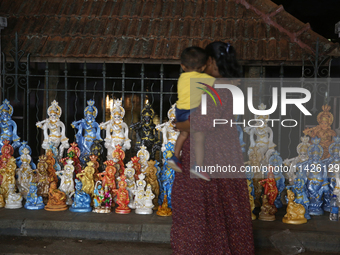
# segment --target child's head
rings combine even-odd
[[[182,69],[186,72],[191,71],[203,72],[206,66],[206,63],[208,59],[208,57],[204,49],[203,49],[199,47],[193,46],[185,49],[183,51],[181,55],[181,65]]]

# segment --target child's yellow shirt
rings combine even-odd
[[[201,73],[194,71],[190,72],[185,72],[181,74],[178,80],[177,89],[178,95],[178,99],[176,107],[179,109],[188,110],[195,108],[199,106],[201,102],[201,95],[205,92],[201,89],[196,87],[205,88],[207,87],[197,82],[201,82],[210,86],[214,85],[215,78],[205,73]]]

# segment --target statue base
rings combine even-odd
[[[26,205],[25,203],[24,207],[29,210],[39,210],[44,209],[45,205],[36,205],[38,206]]]
[[[66,202],[66,205],[70,205],[70,207],[73,203],[73,202],[72,198],[68,198]]]
[[[310,215],[314,215],[319,216],[324,214],[324,211],[320,208],[315,209],[311,208],[309,208],[309,213]]]
[[[0,208],[1,208],[5,207],[5,203],[0,203]]]
[[[116,213],[119,214],[128,214],[132,211],[131,210],[130,208],[124,209],[120,209],[118,206],[115,210]]]
[[[275,221],[275,215],[262,215],[260,214],[258,219],[264,221]]]
[[[283,217],[282,222],[288,224],[295,224],[297,225],[307,223],[307,219],[306,218],[300,219],[290,220],[287,218]]]
[[[155,213],[160,216],[167,217],[172,215],[172,213],[171,209],[167,209],[169,210],[159,210]]]
[[[251,216],[252,220],[256,220],[257,218],[255,214],[253,213],[251,213]]]
[[[132,203],[130,204],[129,202],[128,207],[131,209],[136,209],[136,207],[134,203]]]
[[[98,208],[94,208],[92,211],[92,212],[97,213],[111,213],[111,208],[109,207],[96,207]]]
[[[135,211],[136,214],[152,214],[153,212],[152,208],[137,208]]]
[[[14,204],[6,203],[5,208],[8,209],[17,209],[22,208],[22,204],[21,203],[19,204]]]
[[[44,209],[50,211],[63,211],[68,209],[68,207],[65,203],[65,205],[46,205]]]
[[[327,206],[323,206],[323,210],[327,212],[330,212],[330,206],[329,205]]]
[[[77,212],[82,213],[91,212],[92,210],[92,208],[91,207],[81,208],[75,208],[71,207],[68,209],[72,212]]]

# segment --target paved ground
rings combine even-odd
[[[110,254],[129,255],[133,254],[144,255],[156,255],[160,254],[165,255],[170,255],[172,252],[170,244],[161,244],[137,242],[120,242],[91,240],[73,239],[26,237],[22,237],[0,236],[0,254],[73,254],[71,255],[78,254],[86,255],[95,254]],[[256,249],[256,255],[275,255],[280,254],[276,249]],[[330,255],[330,253],[305,252],[304,255]]]
[[[145,254],[171,254],[170,241],[171,217],[160,217],[155,214],[149,215],[137,215],[133,212],[127,215],[84,213],[73,213],[69,211],[57,212],[49,212],[44,210],[32,211],[23,208],[15,210],[0,209],[0,253],[37,254],[66,253],[64,246],[73,251],[84,250],[83,254],[93,254],[97,248],[103,249],[102,253],[114,251],[121,251],[113,254],[131,254],[136,252],[140,255]],[[291,225],[282,223],[282,218],[285,213],[285,209],[280,209],[276,216],[277,220],[273,222],[253,221],[254,236],[257,254],[278,254],[270,240],[275,234],[282,233],[288,229],[290,233],[285,240],[279,237],[279,245],[288,246],[295,240],[299,240],[307,250],[306,254],[340,254],[340,222],[331,222],[328,218],[328,213],[322,216],[314,216],[305,225]],[[12,236],[10,240],[7,236]],[[325,253],[315,253],[316,251]]]

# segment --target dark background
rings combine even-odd
[[[330,39],[334,42],[340,42],[340,40],[335,32],[335,24],[340,21],[340,0],[271,0],[275,3],[279,5],[283,5],[284,9],[289,13],[305,23],[310,23],[312,30],[328,39]]]

